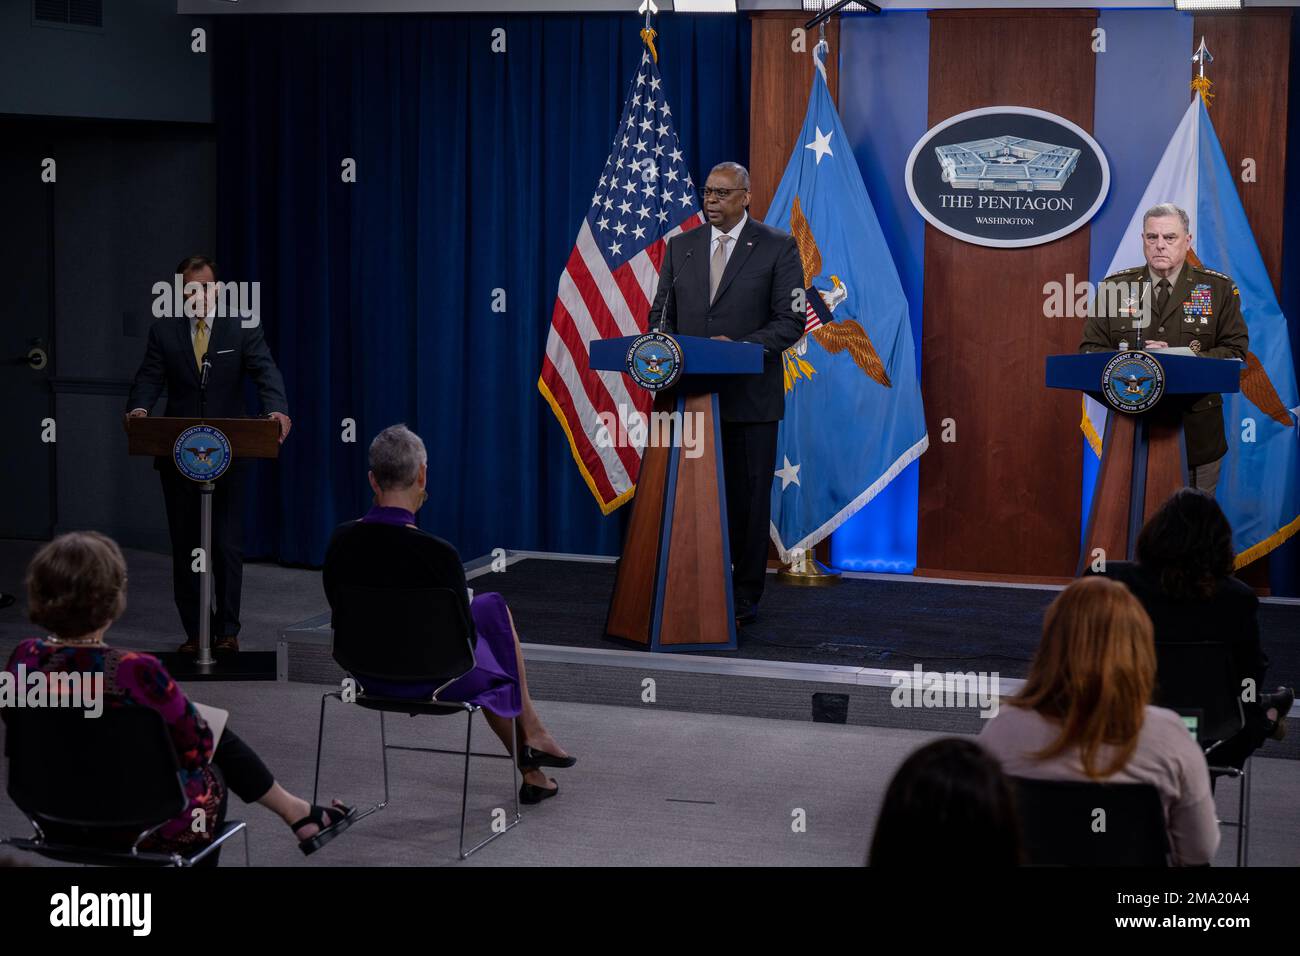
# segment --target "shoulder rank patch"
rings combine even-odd
[[[1232,280],[1230,276],[1217,271],[1202,267],[1200,267],[1200,271],[1206,274],[1220,278],[1231,282]]]

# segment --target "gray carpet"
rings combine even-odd
[[[580,759],[576,768],[552,772],[563,788],[558,798],[524,809],[523,823],[468,860],[468,865],[771,865],[852,866],[862,862],[887,781],[907,754],[936,735],[921,732],[692,714],[580,704],[541,703],[541,714],[559,740]],[[235,815],[249,822],[254,866],[455,865],[461,768],[456,757],[397,752],[390,756],[392,802],[310,858],[301,857],[286,827],[265,810],[234,802]],[[320,689],[304,684],[226,684],[192,688],[197,699],[232,710],[231,725],[254,746],[287,789],[310,797]],[[1252,865],[1300,865],[1300,761],[1255,760]],[[328,718],[323,795],[368,802],[382,795],[376,715],[333,703]],[[509,805],[509,770],[504,761],[482,759],[473,768],[469,822],[485,834],[494,808]],[[449,747],[464,736],[460,719],[400,718],[390,722],[390,741]],[[7,799],[0,798],[0,833],[25,833],[21,816]],[[242,845],[225,850],[223,865],[243,865]],[[807,832],[792,832],[792,811],[806,810]],[[482,726],[479,745],[494,749],[495,741]],[[1224,788],[1225,812],[1235,808],[1234,792]],[[1232,863],[1227,837],[1217,863]]]

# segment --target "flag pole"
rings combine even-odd
[[[778,572],[778,579],[785,584],[801,587],[827,587],[839,584],[843,580],[839,571],[822,564],[816,559],[815,554],[800,548],[795,558]],[[828,17],[824,16],[818,24],[819,40],[813,51],[814,63],[825,79],[825,67],[817,56],[820,51],[824,57],[829,51],[825,24]],[[826,14],[826,0],[822,0],[822,14]]]

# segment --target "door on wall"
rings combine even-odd
[[[0,119],[0,141],[7,145],[0,153],[0,192],[6,212],[0,234],[0,439],[4,465],[0,469],[0,538],[49,539],[55,524],[53,485],[55,445],[50,441],[54,407],[52,385],[52,248],[51,223],[57,185],[42,182],[42,160],[51,153],[40,148],[44,133],[20,119]]]

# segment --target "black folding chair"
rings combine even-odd
[[[1238,781],[1238,814],[1236,820],[1221,820],[1220,825],[1237,829],[1236,866],[1247,866],[1250,796],[1249,758],[1241,769],[1215,763],[1215,746],[1242,730],[1246,722],[1241,696],[1243,689],[1236,681],[1231,647],[1225,642],[1195,642],[1183,643],[1163,642],[1156,645],[1158,671],[1156,701],[1158,705],[1174,710],[1185,716],[1194,715],[1198,718],[1196,736],[1205,753],[1212,780],[1227,777]]]
[[[4,839],[1,844],[62,861],[91,865],[196,866],[237,833],[244,833],[245,863],[249,864],[247,828],[241,821],[224,821],[207,845],[184,851],[146,851],[140,846],[167,822],[183,814],[188,804],[171,735],[161,714],[147,707],[129,705],[117,707],[106,706],[99,717],[89,718],[79,708],[9,709],[6,719],[6,753],[8,757],[8,795],[30,820],[35,833],[34,837]]]
[[[1170,850],[1163,809],[1158,791],[1150,784],[1120,784],[1041,780],[1013,777],[1026,857],[1030,865],[1168,867]]]
[[[459,852],[462,860],[514,827],[520,820],[517,765],[511,755],[472,752],[473,716],[482,709],[474,704],[438,700],[439,693],[474,667],[472,622],[465,616],[459,596],[447,588],[416,589],[345,587],[340,589],[334,610],[333,657],[357,681],[354,704],[379,712],[385,798],[357,814],[357,820],[385,808],[390,800],[387,752],[392,749],[464,756]],[[466,851],[465,832],[470,762],[471,756],[510,760],[515,815],[507,824]],[[466,744],[463,750],[392,745],[386,742],[385,716],[389,713],[435,716],[466,715]],[[394,698],[367,692],[363,684],[366,677],[387,682],[437,686],[429,699]],[[322,696],[313,803],[319,786],[326,700],[349,701],[343,691],[333,691]]]

